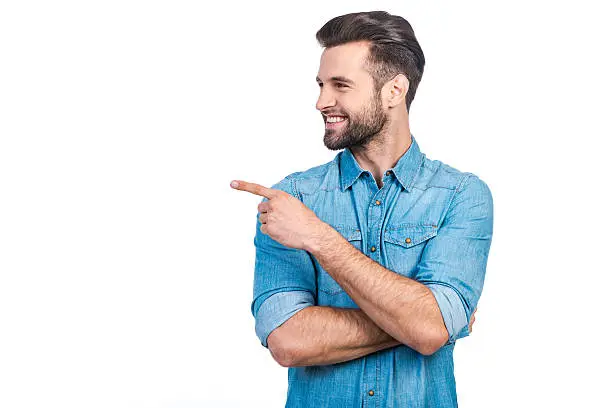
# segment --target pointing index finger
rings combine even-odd
[[[275,190],[266,187],[258,184],[239,180],[235,180],[230,183],[231,187],[235,189],[249,192],[253,194],[258,195],[270,199],[275,195]]]

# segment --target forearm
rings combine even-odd
[[[402,343],[424,354],[430,354],[447,340],[443,338],[447,334],[443,319],[434,295],[425,285],[389,270],[363,254],[330,227],[328,235],[309,249],[319,263],[343,288],[351,298],[376,325]]]
[[[318,306],[311,306],[303,309],[281,326],[284,344],[291,345],[289,351],[285,348],[289,361],[288,366],[302,366],[332,364],[352,360],[374,352],[402,344],[379,328],[364,312],[359,309],[338,308]],[[268,341],[274,343],[273,332]]]

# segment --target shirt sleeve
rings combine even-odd
[[[314,305],[314,297],[309,291],[285,291],[278,292],[268,297],[261,305],[257,313],[255,331],[262,345],[267,348],[267,338],[271,332],[299,311],[306,307]]]
[[[315,305],[316,281],[316,273],[312,259],[307,251],[288,247],[279,243],[260,230],[261,225],[258,212],[254,242],[256,251],[253,290],[253,299],[251,303],[251,312],[255,319],[255,331],[262,345],[267,348],[267,337],[275,329],[299,311],[306,307]],[[282,190],[299,199],[293,180],[289,176],[272,186],[272,188]],[[262,202],[269,200],[265,197]]]
[[[487,261],[493,233],[493,200],[490,190],[486,184],[476,176],[469,173],[457,189],[444,219],[438,229],[437,235],[427,242],[418,265],[415,279],[429,287],[438,303],[449,337],[447,344],[453,343],[458,339],[469,335],[469,320],[476,306],[482,292],[484,281]]]

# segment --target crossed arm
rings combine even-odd
[[[374,352],[402,344],[381,329],[360,309],[339,308],[319,306],[309,306],[299,311],[276,329],[272,331],[268,337],[268,347],[274,359],[283,367],[332,364],[355,359]]]
[[[334,273],[334,279],[347,288],[347,293],[362,307],[367,307],[373,315],[377,316],[389,330],[399,334],[395,338],[382,329],[363,310],[322,306],[311,306],[303,308],[269,334],[267,342],[270,352],[275,360],[284,367],[332,364],[355,359],[374,352],[406,343],[426,355],[431,354],[448,340],[448,335],[435,299],[427,287],[411,279],[398,275],[366,257],[349,244],[344,247],[340,241],[330,241],[326,249],[328,256],[320,250],[313,251],[329,273]],[[359,276],[341,279],[342,269],[347,276],[351,275],[378,276],[379,282],[371,283]],[[439,327],[440,334],[428,335],[436,323]],[[339,247],[350,253],[348,257],[338,252]],[[469,326],[470,333],[475,320],[472,313]],[[387,291],[395,289],[398,293],[394,296]],[[384,312],[389,310],[396,311],[395,316]],[[373,294],[366,298],[359,291]],[[402,318],[398,311],[403,311],[407,316]],[[372,289],[377,287],[385,296]],[[409,339],[402,342],[396,338]]]
[[[427,287],[413,280],[392,272],[363,254],[350,244],[336,231],[332,228],[308,251],[315,256],[323,268],[339,283],[362,310],[346,310],[314,306],[303,309],[271,333],[268,339],[268,347],[279,364],[286,366],[328,363],[352,359],[382,349],[404,343],[423,354],[429,355],[441,347],[448,339],[443,319],[433,295]]]
[[[329,364],[350,360],[387,348],[404,344],[425,355],[433,354],[448,341],[448,333],[436,300],[428,287],[416,281],[390,271],[357,250],[334,230],[330,229],[329,233],[315,246],[309,249],[323,267],[338,282],[361,309],[347,309],[317,306],[306,307],[295,314],[271,333],[268,338],[268,347],[275,360],[283,366],[295,366]]]
[[[438,233],[425,246],[413,280],[385,268],[356,249],[332,228],[317,241],[298,251],[279,245],[264,234],[257,234],[255,242],[258,249],[256,265],[255,298],[254,305],[271,288],[278,290],[295,290],[313,293],[315,283],[311,273],[297,273],[310,262],[306,251],[315,257],[323,267],[344,289],[361,309],[343,309],[315,306],[313,301],[304,302],[268,328],[267,343],[272,355],[281,365],[288,366],[327,364],[350,360],[386,348],[404,344],[425,355],[432,354],[443,345],[467,334],[466,329],[470,331],[476,304],[481,293],[492,232],[492,200],[487,186],[476,178],[472,178],[473,183],[456,196]],[[260,336],[264,347],[266,334]],[[275,273],[266,273],[271,267]],[[469,326],[466,317],[471,315]]]
[[[340,308],[317,306],[310,306],[301,310],[270,334],[268,338],[269,349],[274,359],[284,367],[334,364],[351,360],[385,349],[402,344],[377,326],[361,309]],[[297,345],[297,352],[291,353],[281,345],[281,336],[284,336],[284,341]],[[470,333],[475,319],[475,311],[471,317],[469,328]]]

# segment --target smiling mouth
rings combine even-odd
[[[331,117],[326,117],[325,124],[325,128],[327,129],[331,129],[341,127],[348,119],[347,117],[335,116],[329,116]]]

